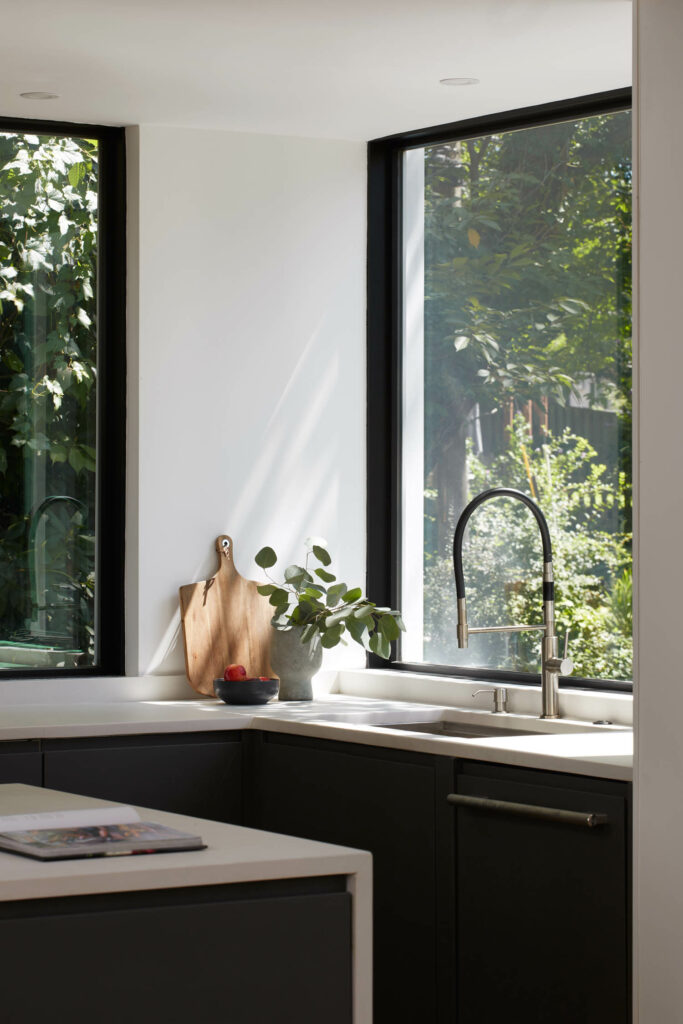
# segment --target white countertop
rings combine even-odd
[[[105,857],[45,862],[0,851],[0,900],[16,900],[246,882],[328,875],[362,874],[364,879],[370,879],[371,855],[363,851],[155,810],[137,807],[142,820],[150,820],[203,837],[207,849],[129,857]],[[20,784],[0,784],[0,815],[114,806],[111,802]]]
[[[247,729],[256,729],[435,754],[621,780],[632,779],[633,731],[623,728],[599,729],[589,723],[562,720],[569,732],[557,735],[548,731],[552,726],[531,715],[509,715],[504,726],[538,730],[531,735],[478,738],[458,738],[391,730],[384,726],[418,718],[427,721],[440,713],[455,721],[460,716],[484,725],[500,725],[500,717],[488,713],[407,701],[332,695],[322,700],[234,708],[216,700],[122,701],[118,703],[4,706],[0,710],[0,741]]]

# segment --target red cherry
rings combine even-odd
[[[247,677],[246,669],[242,665],[232,664],[225,669],[224,676],[224,681],[236,681],[248,678]]]

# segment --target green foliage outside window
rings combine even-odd
[[[82,652],[81,663],[92,659],[94,644],[94,514],[95,510],[97,251],[97,142],[81,139],[0,132],[0,641],[41,643]]]
[[[559,635],[569,630],[576,675],[583,677],[629,679],[632,674],[631,570],[630,535],[605,529],[606,516],[625,502],[624,486],[614,486],[590,443],[566,430],[561,437],[548,436],[545,443],[534,445],[526,422],[518,416],[510,432],[510,446],[488,466],[470,452],[468,458],[470,496],[492,486],[508,486],[533,494],[548,519],[553,545],[553,560],[556,585],[556,621]],[[469,617],[471,626],[516,623],[542,623],[542,550],[537,526],[526,508],[511,499],[498,499],[477,510],[468,523],[463,552]],[[430,558],[425,573],[425,639],[427,659],[445,664],[458,656],[453,623],[457,620],[452,558]],[[495,639],[500,668],[538,673],[540,644],[537,633],[522,633]]]

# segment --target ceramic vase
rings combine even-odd
[[[312,685],[312,678],[320,668],[322,663],[322,649],[319,636],[316,635],[311,643],[301,643],[301,631],[297,626],[284,630],[272,629],[270,659],[273,672],[279,677],[279,701],[302,701],[311,700],[313,696]]]

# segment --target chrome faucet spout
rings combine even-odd
[[[542,686],[542,709],[541,718],[559,718],[558,686],[560,674],[569,675],[574,667],[567,657],[560,659],[558,655],[558,640],[555,634],[554,609],[554,586],[551,539],[546,519],[538,505],[524,493],[515,489],[500,487],[486,490],[471,500],[460,515],[455,531],[453,545],[453,555],[458,614],[457,635],[459,649],[468,647],[469,634],[488,632],[514,632],[531,629],[543,629],[541,682]],[[462,560],[462,547],[465,530],[471,515],[478,506],[489,500],[498,497],[509,497],[520,501],[528,507],[533,514],[540,530],[543,552],[543,626],[516,625],[497,627],[483,627],[469,628],[467,619],[466,598]]]

